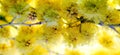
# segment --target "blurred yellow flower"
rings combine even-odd
[[[105,23],[108,24],[119,24],[120,22],[120,12],[116,10],[111,10],[106,14],[106,18]]]
[[[15,43],[18,48],[21,49],[29,49],[36,41],[36,37],[32,36],[17,36],[16,39]]]
[[[110,51],[103,48],[99,49],[95,49],[95,51],[91,52],[91,55],[111,55],[111,52]]]
[[[28,55],[49,55],[48,50],[45,48],[41,46],[36,46],[32,49],[34,50],[31,50],[31,51],[26,54]]]
[[[85,55],[78,50],[76,50],[72,49],[74,50],[70,49],[66,49],[68,50],[65,50],[65,54],[63,55]]]
[[[67,28],[64,32],[63,34],[64,40],[68,45],[76,47],[78,45],[82,42],[83,42],[84,38],[83,40],[81,33],[79,31],[79,27],[73,27],[71,28]]]
[[[34,26],[28,27],[30,26],[22,26],[19,28],[19,33],[17,34],[23,36],[31,34],[31,36],[35,34],[37,30],[36,29]]]
[[[9,26],[5,26],[7,27],[0,28],[0,37],[8,38],[11,37],[11,32],[10,31],[11,27]]]
[[[97,38],[98,36],[98,40],[101,45],[105,47],[109,48],[113,47],[115,43],[114,40],[115,35],[113,34],[111,34],[103,29],[98,35]]]

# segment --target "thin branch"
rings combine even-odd
[[[1,27],[12,25],[10,26],[19,25],[23,25],[30,26],[40,24],[45,23],[43,22],[39,22],[31,24],[28,24],[24,23],[28,20],[25,20],[20,23],[14,23],[14,21],[18,18],[20,18],[20,14],[18,14],[11,20],[12,21],[7,24],[4,24],[0,25],[0,28],[3,28]],[[30,6],[27,5],[24,9],[19,12],[22,12],[26,9],[30,7]]]
[[[120,34],[115,28],[113,25],[109,25],[109,27],[115,31],[119,34]]]
[[[120,24],[108,24],[108,26],[112,26],[110,25],[115,26],[120,26]]]
[[[10,23],[11,25],[18,17],[19,19],[20,15],[16,15],[18,16],[14,17]]]
[[[120,24],[109,24],[105,25],[107,26],[119,34],[120,34],[115,28],[115,26],[120,26]],[[104,22],[100,21],[99,25],[104,26]]]
[[[5,24],[0,25],[0,29],[1,28],[5,26],[14,25],[21,25],[30,26],[37,25],[45,23],[46,22],[39,22],[30,24],[22,23],[13,23],[9,24],[11,23]]]
[[[14,22],[17,18],[20,18],[20,14],[16,14],[18,15],[14,17],[10,23],[10,24]],[[31,6],[27,5],[19,12],[22,12],[30,7]]]

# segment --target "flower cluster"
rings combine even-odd
[[[20,0],[0,0],[0,55],[112,55],[120,55],[120,46],[120,20],[120,1],[116,0],[68,0]]]

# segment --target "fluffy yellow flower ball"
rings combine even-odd
[[[27,55],[49,55],[48,50],[41,46],[35,46],[34,49],[27,53]]]
[[[64,55],[85,55],[78,50],[76,50],[72,49],[74,50],[70,49],[68,49],[66,50]]]

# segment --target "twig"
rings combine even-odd
[[[11,25],[18,17],[19,19],[20,15],[16,15],[18,16],[14,17],[10,23]]]
[[[120,34],[115,28],[113,25],[109,25],[109,27],[115,31],[119,34]]]
[[[5,26],[14,25],[21,25],[30,26],[37,25],[45,23],[46,22],[38,22],[36,23],[29,24],[23,23],[12,23],[4,24],[0,25],[0,29],[1,28]]]
[[[20,14],[18,14],[18,15],[14,17],[10,23],[10,24],[14,22],[17,18],[20,18]],[[27,5],[19,12],[22,12],[30,7],[31,6]]]
[[[21,25],[30,26],[40,24],[45,23],[43,22],[39,22],[31,24],[28,24],[24,23],[28,20],[25,20],[20,23],[14,23],[14,21],[18,18],[20,18],[20,14],[18,14],[10,21],[12,22],[8,22],[10,23],[0,25],[0,28],[2,28],[2,27],[11,25],[12,26],[17,25]],[[24,9],[19,12],[22,12],[31,6],[27,5]]]
[[[119,34],[120,34],[115,28],[115,26],[120,26],[120,24],[109,24],[105,25],[107,26]],[[104,26],[104,22],[100,21],[99,25]]]
[[[119,34],[120,34],[115,28],[115,26],[120,26],[120,24],[108,24],[105,26],[107,26]],[[103,21],[102,21],[100,21],[99,25],[102,26],[106,25],[104,23]]]
[[[108,24],[108,26],[112,25],[113,26],[120,26],[120,24]]]

